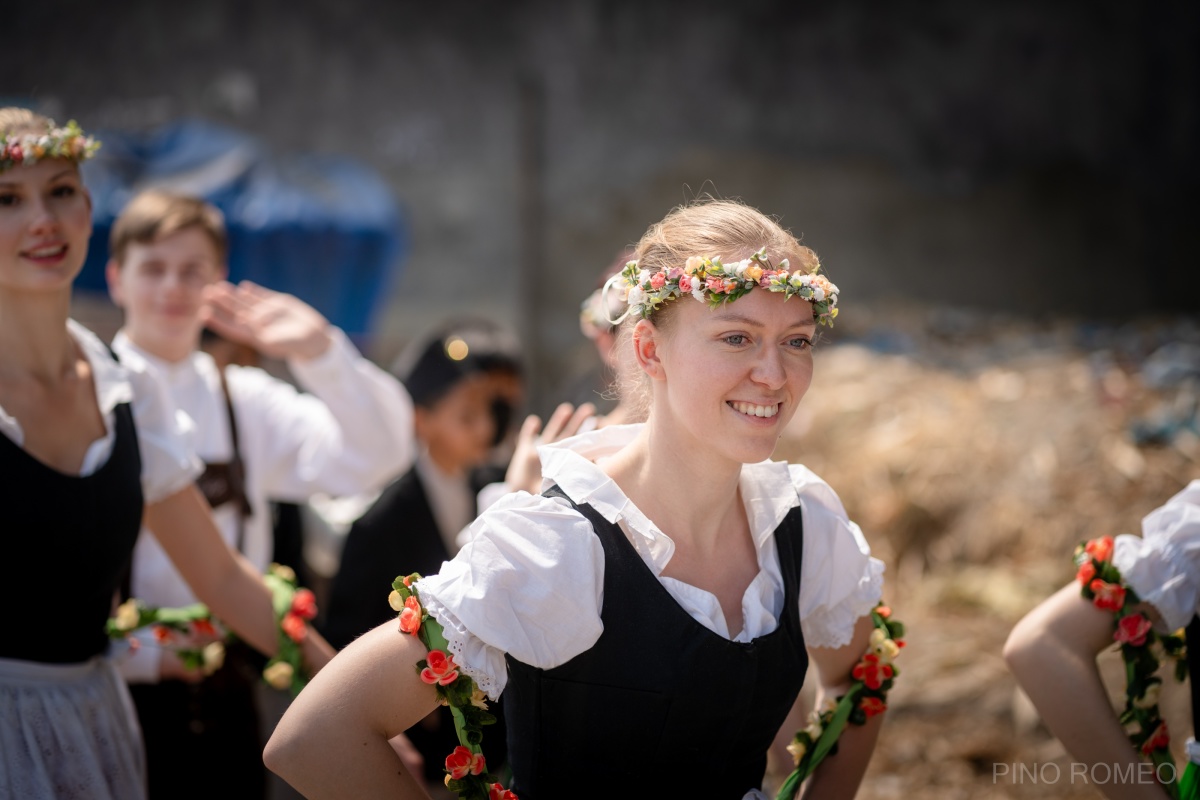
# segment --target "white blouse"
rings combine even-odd
[[[635,438],[642,425],[608,426],[540,448],[544,487],[555,483],[577,503],[590,505],[604,518],[617,524],[674,599],[695,619],[718,634],[742,643],[774,631],[783,608],[784,586],[773,532],[794,506],[803,507],[803,564],[799,600],[803,633],[809,647],[841,647],[850,641],[856,620],[868,612],[881,597],[883,564],[873,556],[858,526],[849,520],[837,494],[805,466],[769,461],[743,466],[739,485],[757,551],[760,570],[742,597],[743,630],[731,637],[718,599],[711,593],[661,574],[673,555],[674,542],[654,525],[594,462],[615,453]],[[469,527],[464,548],[436,574],[416,583],[425,607],[442,624],[456,661],[491,698],[497,698],[507,682],[504,653],[543,670],[561,665],[592,646],[602,633],[604,558],[602,546],[590,523],[563,499],[518,492],[499,500]]]
[[[1142,537],[1126,534],[1115,537],[1113,563],[1139,597],[1154,606],[1162,617],[1162,631],[1167,632],[1184,627],[1200,609],[1200,480],[1198,478],[1142,520]]]
[[[256,367],[228,366],[225,375],[238,427],[239,448],[245,467],[245,489],[252,511],[243,521],[234,502],[213,509],[213,518],[225,542],[236,549],[242,528],[241,552],[256,569],[264,572],[273,555],[271,499],[302,501],[317,491],[339,495],[378,490],[410,466],[414,454],[413,413],[410,395],[396,379],[362,356],[341,330],[334,327],[332,344],[323,354],[311,359],[289,359],[286,364],[302,390]],[[135,345],[123,331],[114,336],[113,347],[123,361],[154,379],[192,423],[189,441],[197,455],[209,462],[225,462],[232,458],[232,437],[219,368],[209,355],[199,350],[176,362],[166,361]],[[152,606],[179,607],[198,601],[158,540],[152,535],[141,535],[134,552],[132,594]],[[132,682],[158,681],[159,649],[147,631],[142,645],[120,664],[123,677]]]
[[[80,477],[91,475],[107,462],[115,441],[115,407],[122,403],[130,403],[137,432],[141,462],[141,480],[145,503],[152,503],[166,498],[192,483],[202,470],[202,465],[193,453],[188,441],[189,419],[177,412],[169,398],[147,372],[137,366],[114,361],[108,349],[94,333],[73,320],[67,320],[68,331],[90,363],[97,401],[105,426],[105,435],[90,444],[79,472]],[[0,431],[19,446],[24,445],[24,434],[19,422],[0,406]]]

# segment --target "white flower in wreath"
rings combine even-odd
[[[634,306],[639,306],[645,304],[646,294],[639,284],[638,286],[631,286],[626,299],[629,305]]]

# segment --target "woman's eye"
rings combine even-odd
[[[52,195],[55,197],[62,198],[71,197],[76,194],[76,187],[69,185],[55,187],[52,191]]]
[[[811,348],[812,344],[811,340],[805,337],[795,337],[797,338],[790,339],[788,343],[790,347],[792,347],[802,351]]]
[[[18,196],[14,193],[8,192],[10,193],[0,193],[0,206],[8,207],[17,205],[19,201]]]
[[[736,346],[745,344],[747,337],[741,334],[734,334],[724,337],[725,343]]]

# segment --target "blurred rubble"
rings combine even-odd
[[[1045,730],[1013,681],[1000,655],[1007,633],[1019,617],[1074,576],[1070,556],[1078,541],[1102,534],[1140,533],[1140,519],[1200,474],[1200,318],[1139,319],[1113,325],[1068,319],[1019,319],[955,309],[888,308],[847,311],[828,340],[817,345],[814,382],[775,455],[807,465],[831,484],[888,568],[886,598],[910,629],[887,724],[860,798],[1100,797],[1093,785],[1068,780],[1070,758]],[[1190,725],[1186,684],[1166,693],[1162,704],[1182,754],[1182,734]],[[1004,765],[1060,766],[1060,781],[1014,784]],[[1114,697],[1123,690],[1120,659],[1106,654],[1100,663]]]

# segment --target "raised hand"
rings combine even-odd
[[[506,472],[505,481],[512,491],[524,490],[534,495],[541,488],[541,463],[536,449],[539,444],[552,443],[576,434],[587,419],[595,417],[596,409],[592,403],[582,403],[577,408],[566,402],[559,405],[547,420],[543,431],[541,420],[537,415],[530,415],[524,421],[518,434],[516,446]]]
[[[249,345],[269,357],[308,359],[322,355],[332,343],[329,323],[321,314],[295,296],[271,290],[249,281],[242,281],[237,285],[222,281],[204,288],[205,304],[201,311],[201,318],[207,326],[222,336]]]

